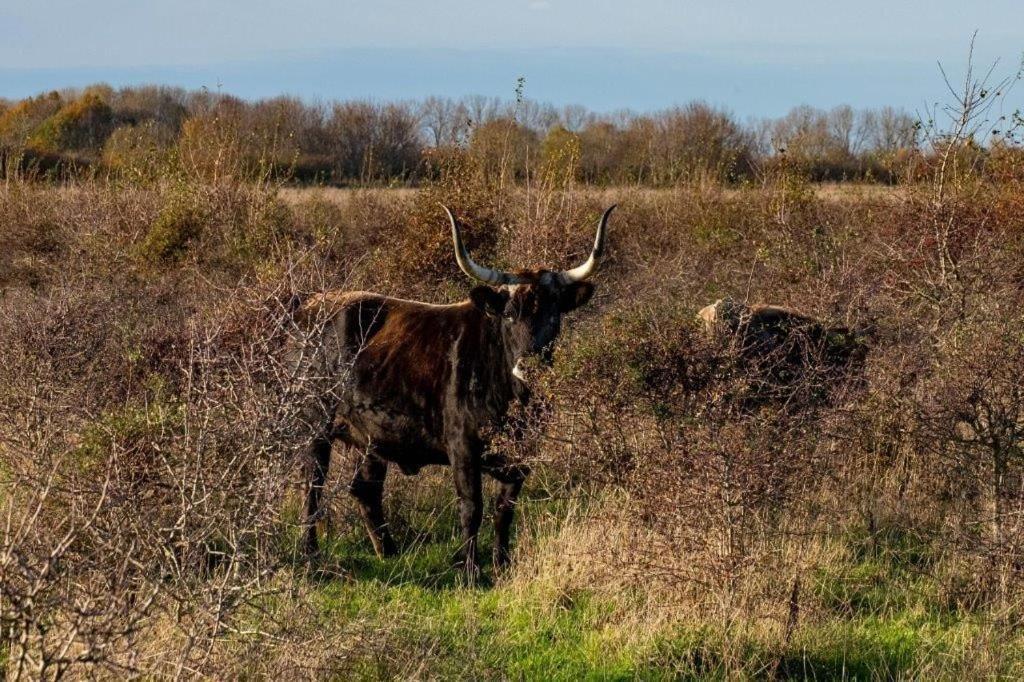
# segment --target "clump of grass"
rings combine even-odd
[[[189,246],[200,238],[206,228],[210,216],[194,194],[186,190],[179,190],[172,193],[149,228],[139,247],[140,255],[149,262],[158,264],[172,262],[181,258],[186,254]]]

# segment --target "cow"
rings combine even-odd
[[[592,250],[583,264],[563,272],[543,269],[502,272],[475,263],[464,246],[457,220],[445,206],[457,263],[463,272],[476,282],[467,299],[449,306],[413,301],[360,291],[329,291],[303,301],[293,315],[297,326],[318,342],[324,361],[317,367],[331,386],[318,400],[304,517],[304,545],[309,556],[319,552],[316,524],[335,439],[363,452],[348,488],[356,502],[377,556],[386,557],[398,552],[381,505],[385,478],[391,464],[410,476],[429,464],[452,467],[462,542],[457,562],[472,580],[479,570],[477,539],[483,510],[481,474],[486,473],[501,484],[495,505],[493,563],[498,571],[510,562],[510,532],[517,498],[529,472],[528,467],[488,448],[487,433],[499,428],[514,401],[527,402],[531,396],[524,369],[531,357],[549,365],[564,315],[589,302],[596,287],[587,281],[597,270],[604,251],[606,231],[614,204],[601,216]]]
[[[860,384],[868,348],[869,330],[828,325],[805,314],[783,306],[762,304],[748,305],[726,298],[705,307],[698,312],[697,317],[709,334],[723,336],[729,340],[739,357],[757,378],[765,390],[762,397],[771,394],[788,398],[794,397],[791,388],[800,387],[801,380],[815,379],[814,396],[820,398],[841,380],[853,380],[854,385]]]

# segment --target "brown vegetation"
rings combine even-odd
[[[519,182],[557,163],[572,163],[572,178],[588,184],[670,186],[680,182],[706,181],[735,183],[755,180],[782,163],[816,181],[863,180],[890,183],[915,172],[922,140],[918,122],[907,113],[890,108],[858,111],[846,106],[827,111],[799,106],[780,119],[742,124],[727,112],[699,101],[649,114],[600,115],[574,105],[560,109],[523,98],[521,91],[511,103],[477,96],[456,100],[433,97],[420,102],[374,103],[356,100],[320,105],[283,97],[249,103],[227,95],[154,87],[114,89],[101,84],[78,91],[55,92],[4,105],[0,112],[0,155],[11,165],[57,178],[95,168],[104,173],[123,173],[126,157],[218,154],[228,145],[246,160],[247,173],[267,174],[305,184],[364,185],[420,184],[434,178],[433,156],[437,151],[466,146],[491,174],[500,172]]]
[[[374,128],[371,147],[321,161],[347,178],[408,177],[414,148],[430,165],[417,192],[354,191],[343,203],[316,189],[281,196],[274,164],[323,146],[315,115],[299,141],[266,121],[296,121],[305,107],[285,101],[256,105],[155,89],[97,93],[89,106],[57,96],[22,102],[0,112],[2,140],[71,140],[115,172],[56,185],[36,182],[9,165],[0,198],[0,660],[13,679],[71,676],[223,677],[256,676],[499,677],[538,674],[520,648],[496,662],[471,642],[486,641],[498,652],[542,623],[585,617],[605,663],[613,650],[634,652],[620,675],[1019,676],[1024,668],[1020,637],[1024,571],[1024,398],[1019,379],[1024,333],[1023,157],[1015,145],[978,148],[968,91],[965,122],[923,144],[922,163],[894,194],[815,193],[799,163],[734,154],[714,141],[747,139],[725,116],[698,106],[622,126],[572,112],[542,138],[507,118],[473,128],[468,149],[410,147],[411,123],[402,107],[340,106],[330,119]],[[527,421],[532,438],[507,443],[538,472],[526,494],[513,570],[488,592],[452,589],[423,598],[438,609],[425,617],[407,593],[365,611],[377,578],[365,578],[358,518],[340,488],[346,472],[326,484],[327,532],[342,543],[312,567],[301,560],[298,506],[304,434],[297,412],[318,378],[288,371],[280,356],[290,329],[284,303],[294,294],[348,286],[440,302],[464,297],[468,288],[451,255],[439,199],[459,211],[473,255],[496,265],[574,265],[589,247],[591,223],[608,196],[577,181],[617,181],[623,155],[646,147],[620,141],[650,125],[676,142],[637,162],[664,190],[616,189],[619,207],[594,301],[566,330],[552,370],[532,369],[540,404]],[[828,401],[812,399],[830,377],[805,371],[777,398],[750,403],[762,377],[733,349],[702,334],[693,317],[702,306],[722,297],[790,305],[832,325],[875,330],[862,381],[838,387]],[[396,536],[424,552],[452,537],[444,518],[448,482],[397,482],[387,497]],[[443,101],[431,102],[437,140],[458,138]],[[722,185],[748,165],[760,182],[732,188]],[[571,627],[541,636],[545,647],[580,636]],[[455,584],[417,570],[413,586]],[[564,678],[589,668],[557,668]]]

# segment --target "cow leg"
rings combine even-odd
[[[331,441],[329,437],[323,436],[315,438],[310,448],[311,460],[309,466],[309,483],[307,493],[304,527],[305,537],[304,542],[307,555],[315,555],[319,549],[317,534],[317,523],[322,515],[320,507],[323,487],[327,476],[331,455]]]
[[[381,558],[397,555],[397,547],[388,529],[383,509],[383,493],[388,463],[370,451],[361,458],[349,487],[349,491],[358,501],[361,515],[376,553]]]
[[[507,465],[488,470],[489,475],[501,483],[498,495],[496,499],[493,519],[495,531],[495,542],[493,550],[493,562],[496,572],[505,569],[509,564],[511,559],[510,546],[510,539],[516,503],[524,483],[531,470],[525,465]]]
[[[459,508],[459,517],[462,533],[462,543],[459,561],[470,583],[476,581],[479,571],[477,547],[479,530],[482,518],[482,484],[479,458],[468,454],[453,466],[454,479]]]

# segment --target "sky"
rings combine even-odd
[[[859,0],[855,2],[638,0],[433,0],[422,2],[323,0],[0,0],[0,97],[17,98],[56,88],[107,82],[114,86],[153,83],[216,89],[251,99],[286,94],[313,100],[361,98],[385,100],[478,94],[511,98],[518,76],[526,79],[526,96],[556,104],[581,104],[599,111],[659,109],[699,98],[743,116],[776,116],[801,103],[826,108],[844,103],[859,107],[893,105],[913,111],[948,97],[937,61],[955,78],[963,73],[972,33],[977,30],[975,61],[983,67],[1000,58],[999,74],[1013,73],[1024,51],[1024,23],[1020,0]],[[1021,102],[1024,84],[1013,95]]]

